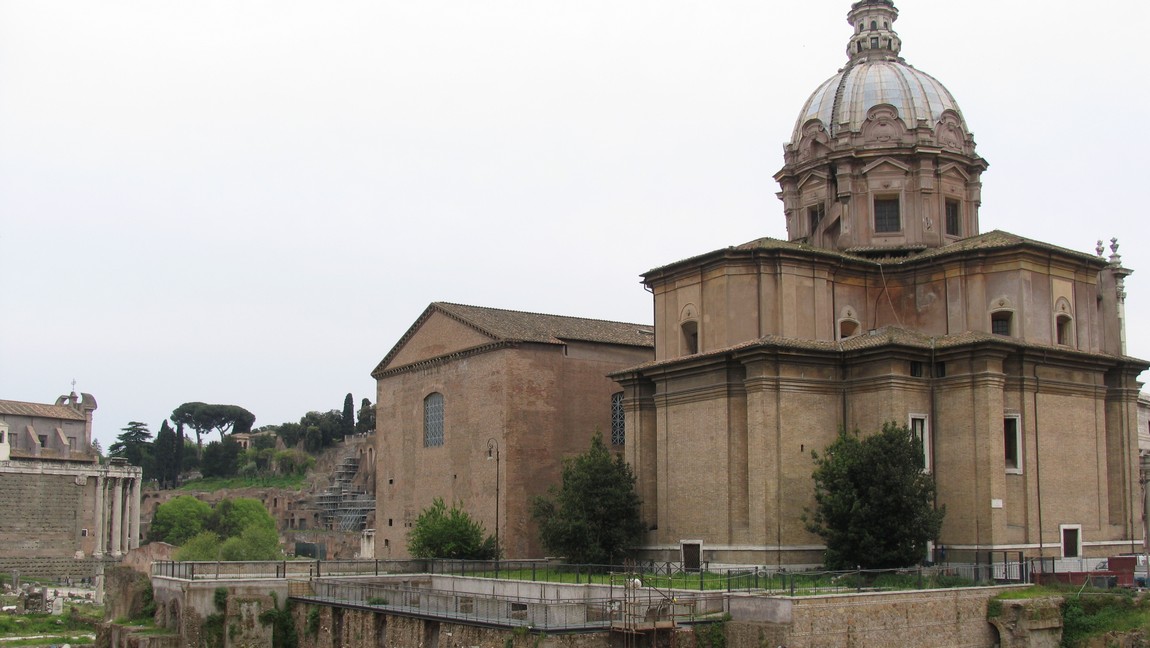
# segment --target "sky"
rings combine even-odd
[[[340,409],[346,393],[375,400],[372,370],[431,301],[441,301],[641,323],[652,322],[652,300],[638,274],[676,260],[765,236],[787,237],[774,175],[804,100],[846,62],[848,0],[578,0],[196,0],[0,0],[0,399],[49,402],[73,389],[96,397],[95,436],[106,449],[129,421],[145,421],[154,433],[174,408],[186,401],[237,404],[255,413],[257,426],[298,420],[308,410]],[[1150,359],[1150,233],[1143,194],[1150,138],[1142,114],[1150,99],[1144,63],[1150,4],[1131,0],[1078,2],[896,0],[905,60],[942,81],[956,98],[989,169],[983,176],[982,231],[1000,229],[1083,252],[1117,236],[1124,264],[1136,271],[1127,281],[1128,354]]]

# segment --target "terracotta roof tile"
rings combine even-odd
[[[53,405],[16,401],[0,400],[0,414],[57,419],[85,421],[85,416],[68,405]]]
[[[653,347],[653,327],[648,325],[507,310],[442,302],[434,302],[432,306],[476,328],[501,341],[515,341],[560,344],[565,340],[595,342],[642,347]]]

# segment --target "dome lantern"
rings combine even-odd
[[[901,40],[891,27],[898,16],[898,11],[891,0],[863,0],[853,4],[847,20],[854,27],[854,32],[848,44],[847,53],[849,59],[868,58],[882,58],[897,59],[901,49]]]

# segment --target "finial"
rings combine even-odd
[[[852,4],[847,20],[855,30],[848,44],[847,52],[849,59],[876,58],[897,59],[901,50],[901,40],[893,29],[893,24],[899,13],[892,0],[860,0]]]
[[[1121,265],[1121,257],[1118,253],[1119,246],[1118,240],[1115,236],[1111,241],[1110,249],[1112,253],[1109,260],[1112,264]]]
[[[1096,245],[1096,252],[1097,256],[1102,257],[1104,254],[1105,249],[1103,244],[1103,240],[1099,239]]]

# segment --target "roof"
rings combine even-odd
[[[653,348],[653,325],[620,322],[501,309],[443,302],[432,302],[376,368],[374,373],[385,368],[428,318],[435,313],[442,313],[492,338],[493,344],[522,342],[560,345],[570,341],[590,342],[634,347]]]
[[[769,347],[800,352],[829,353],[850,353],[885,347],[896,347],[943,350],[961,348],[976,344],[994,343],[1041,351],[1056,351],[1060,353],[1135,362],[1145,364],[1146,361],[1128,356],[1113,356],[1109,354],[1086,352],[1031,342],[984,332],[968,331],[951,335],[932,336],[916,331],[893,326],[887,326],[839,341],[821,340],[770,335],[708,352],[653,361],[613,373],[617,375],[637,371],[641,372],[711,357],[716,357],[764,347]]]
[[[0,415],[5,414],[19,416],[86,421],[84,414],[66,405],[55,405],[5,400],[0,400]]]
[[[798,241],[787,241],[766,237],[750,241],[739,245],[712,251],[655,268],[644,273],[644,277],[680,266],[734,253],[751,253],[758,251],[794,252],[875,266],[896,267],[940,260],[946,257],[974,251],[990,251],[1026,247],[1068,257],[1080,262],[1086,262],[1101,267],[1109,263],[1102,257],[1065,248],[999,230],[992,231],[966,238],[946,246],[923,249],[918,247],[904,248],[860,247],[845,251],[818,247]],[[892,256],[876,259],[875,253],[889,252]]]
[[[565,341],[582,341],[643,347],[653,347],[653,329],[651,325],[619,322],[473,306],[443,302],[434,302],[432,307],[501,341],[531,342],[561,344]]]

